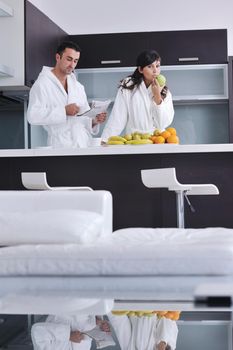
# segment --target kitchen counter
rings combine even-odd
[[[165,144],[160,145],[128,145],[104,146],[84,148],[74,149],[55,149],[49,148],[27,149],[12,149],[0,150],[0,157],[32,157],[65,156],[74,156],[103,155],[113,155],[148,154],[168,154],[177,153],[175,154],[184,153],[206,153],[233,152],[233,144],[197,144],[187,145]]]
[[[107,190],[112,193],[114,213],[113,218],[113,226],[115,230],[124,227],[176,227],[176,208],[175,193],[165,189],[149,189],[144,186],[141,179],[141,169],[151,169],[175,167],[178,181],[182,183],[205,184],[211,183],[216,185],[219,189],[220,194],[213,196],[190,196],[189,198],[196,211],[195,213],[190,212],[187,207],[185,213],[186,227],[192,228],[207,227],[228,227],[233,228],[233,188],[232,184],[233,164],[233,144],[200,144],[186,145],[164,144],[166,145],[106,146],[92,147],[84,149],[32,149],[0,150],[1,179],[0,184],[0,190],[24,190],[21,179],[21,172],[46,172],[49,186],[88,186],[96,190]]]

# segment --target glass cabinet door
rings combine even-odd
[[[167,84],[172,94],[174,101],[191,100],[199,100],[228,99],[228,87],[227,64],[219,64],[217,65],[199,65],[177,66],[165,66],[161,67],[161,73],[165,75],[167,79]]]

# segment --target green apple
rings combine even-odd
[[[156,79],[161,87],[165,85],[166,83],[166,77],[164,75],[160,74],[156,77]]]

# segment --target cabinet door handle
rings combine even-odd
[[[199,57],[182,57],[178,58],[179,63],[180,62],[191,61],[199,61]]]
[[[119,63],[117,64],[121,63],[121,60],[103,60],[102,59],[101,64],[116,64]]]

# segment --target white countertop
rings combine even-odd
[[[71,149],[56,149],[48,148],[26,149],[8,149],[0,150],[0,157],[33,157],[56,156],[75,156],[98,155],[115,155],[138,154],[159,154],[182,153],[202,153],[225,152],[233,152],[233,144],[227,143],[229,144],[200,144],[186,145],[164,144],[160,145],[156,144],[152,145],[128,145],[106,146],[91,147],[87,148]]]

